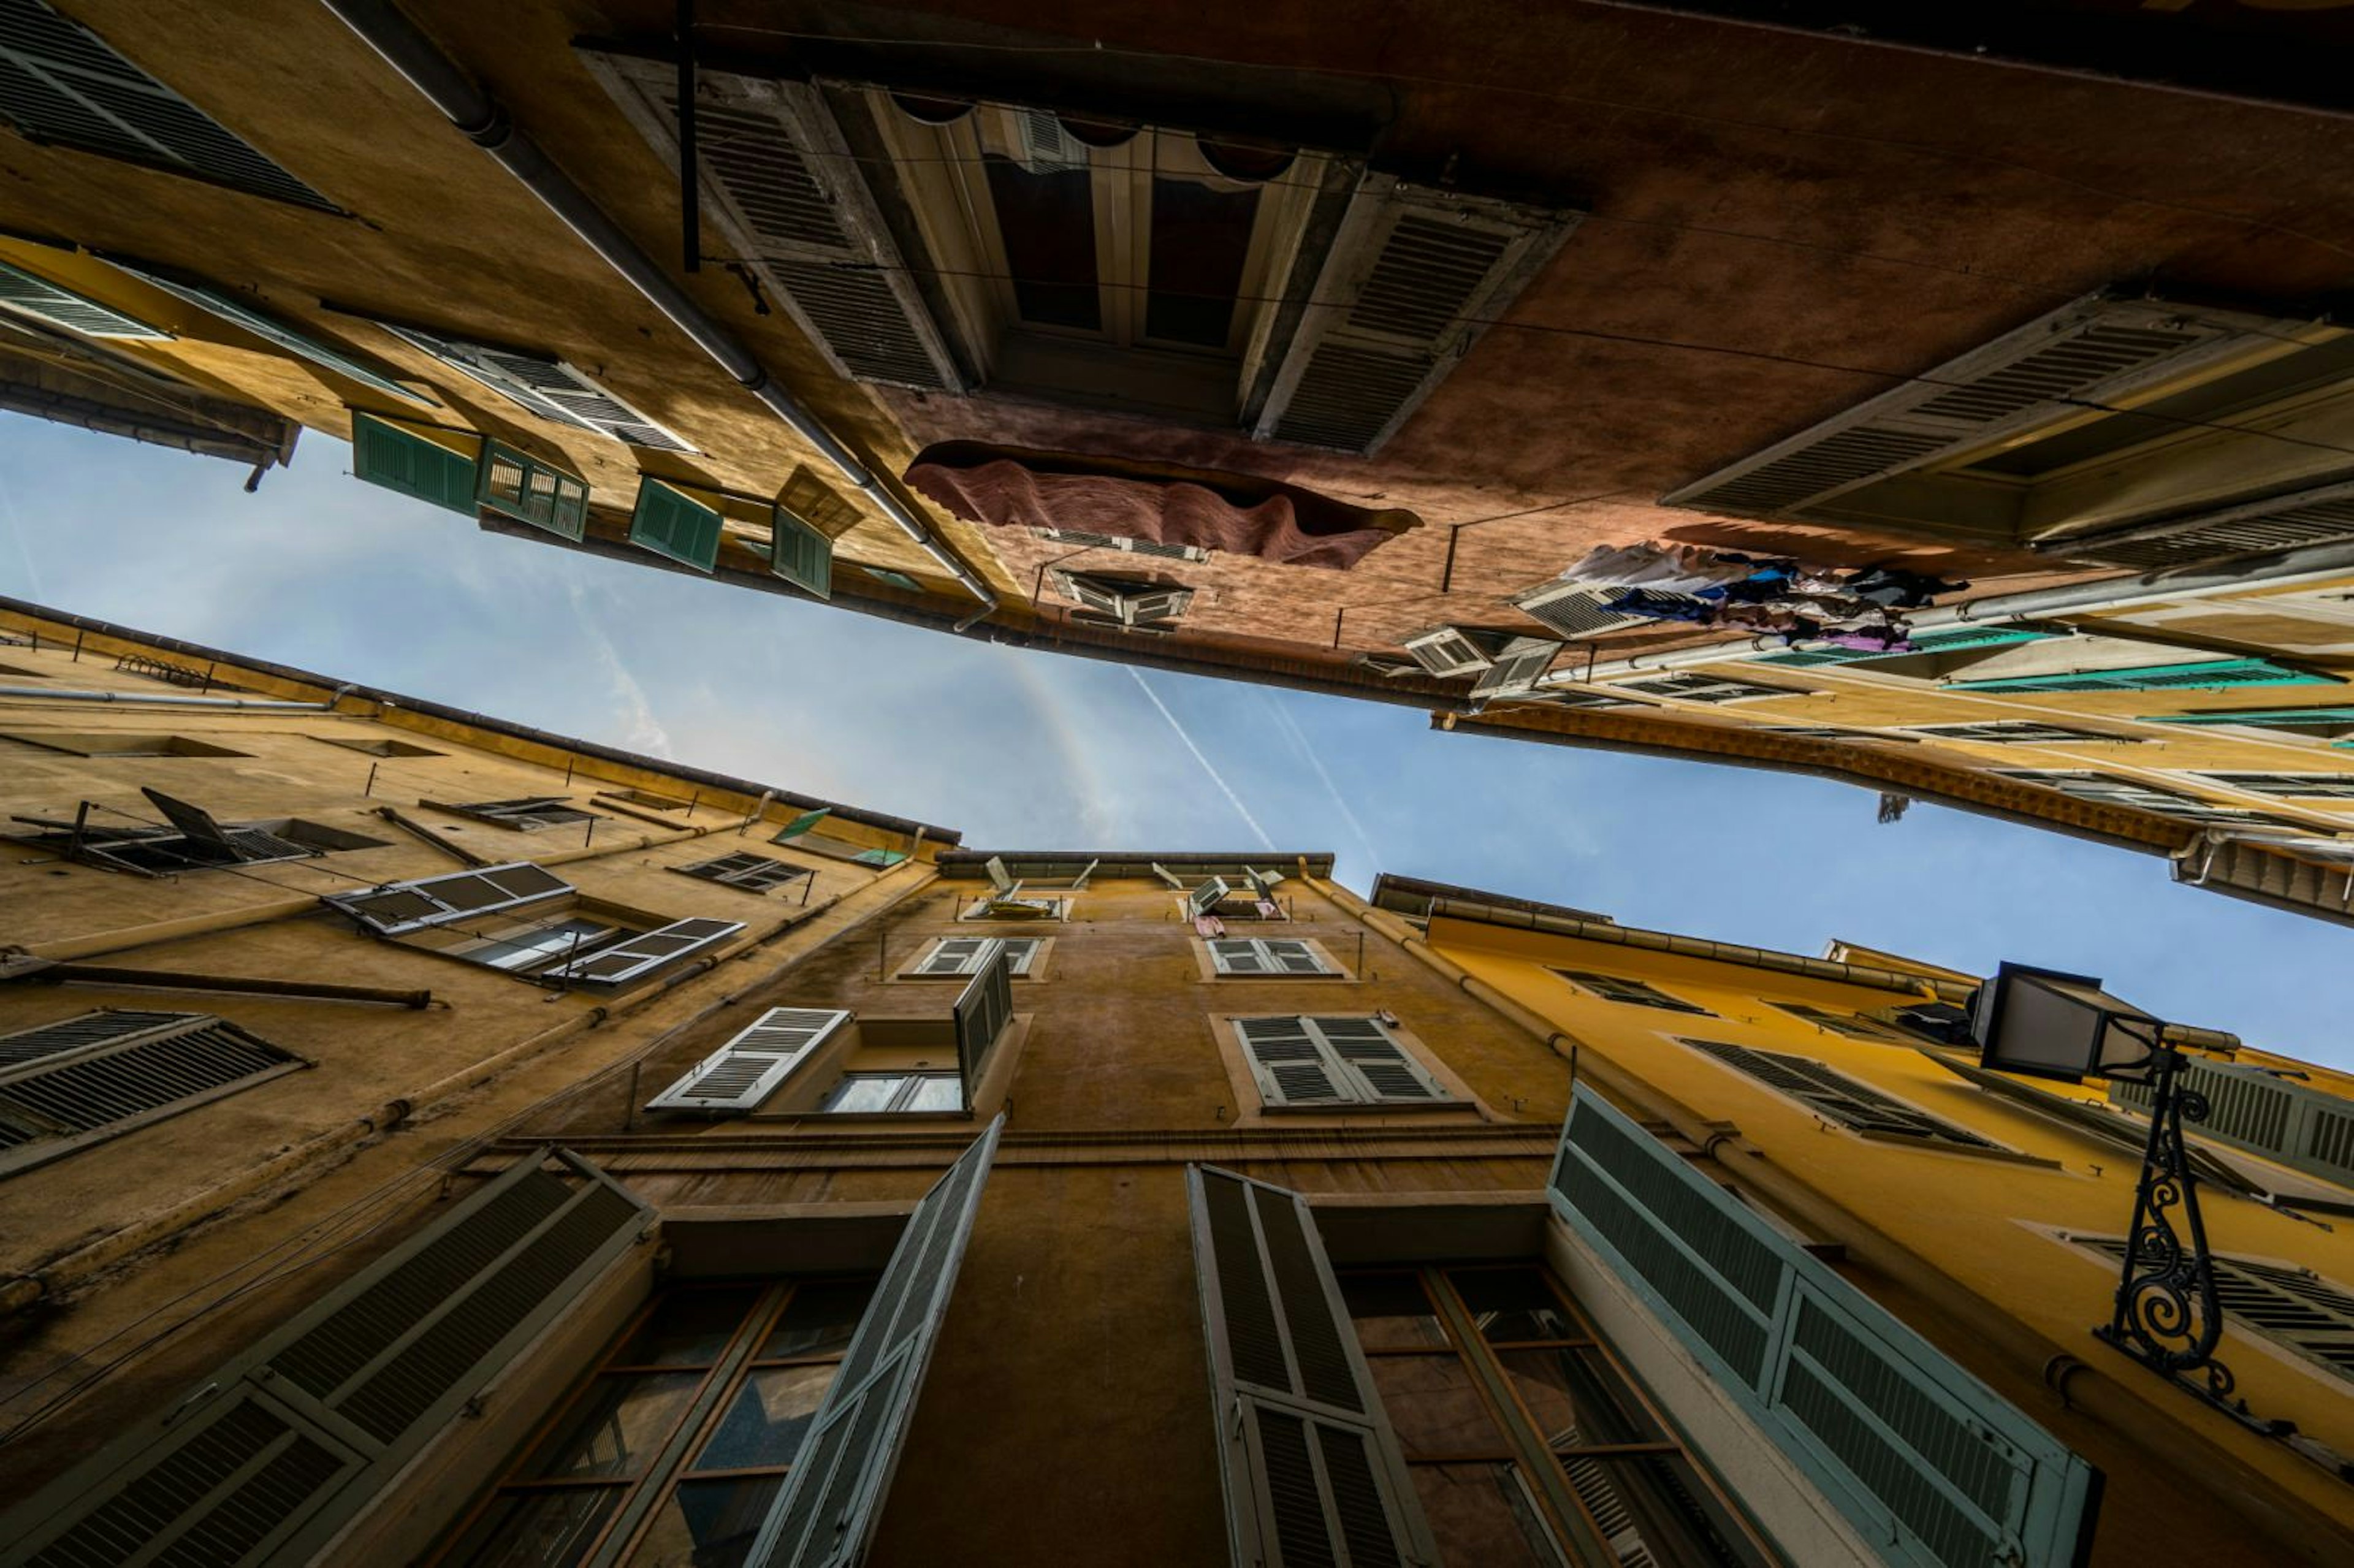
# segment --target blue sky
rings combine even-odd
[[[1811,954],[1834,936],[1983,973],[2003,958],[2104,976],[2112,991],[2166,1018],[2238,1031],[2253,1044],[2354,1067],[2333,994],[2353,938],[2346,929],[2172,885],[2163,861],[1925,805],[1880,826],[1872,792],[1827,781],[1431,732],[1414,711],[1013,651],[504,537],[349,478],[347,448],[315,434],[251,496],[231,465],[0,414],[0,592],[960,829],[972,848],[1329,849],[1354,889],[1385,869],[1604,911],[1623,922]]]

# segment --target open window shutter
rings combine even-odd
[[[1739,1403],[1755,1423],[1893,1563],[1927,1568],[2003,1563],[2025,1568],[2071,1568],[2087,1537],[2098,1491],[2098,1474],[2024,1414],[1699,1172],[1675,1152],[1582,1086],[1575,1090],[1549,1188],[1556,1211]]]
[[[1260,901],[1272,902],[1275,896],[1275,889],[1286,878],[1279,873],[1266,873],[1252,867],[1245,866],[1245,875],[1251,885],[1256,897]]]
[[[2150,571],[2247,554],[2285,549],[2354,538],[2354,483],[2338,482],[2243,504],[2153,522],[2142,522],[2095,535],[2038,539],[2031,547],[2069,560]]]
[[[471,518],[476,515],[479,462],[413,433],[359,412],[353,415],[353,455],[355,477]]]
[[[1345,1084],[1317,1035],[1312,1033],[1302,1017],[1241,1018],[1233,1021],[1264,1102],[1268,1105],[1330,1105],[1353,1103],[1358,1097],[1354,1084]]]
[[[705,68],[696,74],[697,164],[704,207],[737,257],[745,260],[835,368],[851,379],[960,393],[967,385],[887,227],[822,90],[807,84],[738,76]],[[676,170],[676,72],[665,63],[586,51],[583,58],[663,159]]]
[[[848,1023],[853,1014],[846,1011],[781,1007],[771,1009],[647,1103],[645,1109],[751,1112],[778,1089],[809,1054]]]
[[[789,822],[775,835],[771,842],[784,842],[810,832],[831,813],[831,808],[821,808],[800,814]]]
[[[1453,1098],[1426,1068],[1398,1044],[1377,1018],[1319,1017],[1304,1021],[1362,1085],[1364,1097],[1373,1102],[1425,1103]]]
[[[405,1244],[203,1381],[190,1393],[0,1520],[0,1563],[45,1567],[137,1562],[245,1568],[308,1563],[501,1369],[638,1239],[652,1216],[638,1200],[578,1156],[543,1151],[527,1156]]]
[[[2152,666],[1946,682],[1944,690],[1964,692],[2084,692],[2224,688],[2248,686],[2334,683],[2337,677],[2304,671],[2257,656]]]
[[[28,138],[175,173],[331,213],[338,210],[332,203],[106,44],[101,37],[37,0],[0,0],[0,115]]]
[[[1406,184],[1384,174],[1366,173],[1350,201],[1299,322],[1252,427],[1254,436],[1362,454],[1377,450],[1469,350],[1574,229],[1579,216],[1568,210],[1469,196]]]
[[[1186,891],[1184,883],[1179,878],[1158,863],[1149,863],[1150,871],[1170,888],[1182,892]]]
[[[1011,874],[1002,857],[992,855],[984,862],[984,869],[997,895],[1002,897],[1009,897],[1018,891],[1020,885]]]
[[[46,323],[94,339],[168,340],[174,334],[9,264],[0,262],[0,304]],[[5,91],[5,46],[0,46],[0,91]]]
[[[211,1014],[101,1012],[23,1034],[0,1037],[0,1177],[27,1170],[306,1066],[306,1061]]]
[[[234,293],[192,279],[155,270],[143,264],[110,256],[110,264],[139,279],[304,360],[380,392],[428,407],[439,407],[431,397],[395,379],[387,370],[319,340],[277,319]]]
[[[1553,579],[1513,597],[1510,602],[1566,640],[1587,638],[1646,622],[1647,618],[1602,608],[1617,590],[1597,589],[1576,582]]]
[[[1060,592],[1076,602],[1090,609],[1122,620],[1126,619],[1122,596],[1114,588],[1086,575],[1055,569],[1049,573]]]
[[[478,343],[387,322],[378,322],[385,330],[535,415],[557,423],[588,430],[636,447],[695,453],[695,448],[636,411],[575,367],[551,355]]]
[[[490,440],[486,445],[476,498],[478,505],[566,538],[578,541],[585,535],[588,519],[588,490],[578,476],[561,471],[501,441]]]
[[[1193,591],[1186,588],[1168,588],[1124,595],[1120,600],[1120,614],[1123,620],[1132,623],[1172,620],[1181,617],[1190,606]]]
[[[356,919],[376,935],[391,937],[577,891],[569,884],[530,863],[511,863],[464,872],[322,895],[322,902]]]
[[[1564,645],[1547,639],[1517,638],[1508,644],[1474,684],[1471,694],[1476,701],[1523,694],[1532,690]]]
[[[2207,1098],[2209,1108],[2205,1119],[2186,1124],[2192,1133],[2270,1158],[2311,1175],[2354,1187],[2354,1101],[2274,1076],[2258,1068],[2189,1056],[2185,1061],[2184,1082]],[[2110,1100],[2147,1115],[2152,1097],[2149,1086],[2112,1080],[2107,1086]]]
[[[1509,639],[1496,634],[1474,631],[1452,626],[1439,626],[1406,637],[1402,645],[1424,669],[1436,675],[1449,676],[1485,671]]]
[[[1006,943],[991,938],[976,958],[973,976],[954,1004],[952,1013],[967,1110],[972,1109],[991,1054],[1013,1019],[1012,962]]]
[[[1193,1253],[1212,1375],[1213,1412],[1221,1453],[1232,1558],[1237,1568],[1411,1568],[1437,1562],[1436,1550],[1307,1206],[1295,1192],[1210,1167],[1191,1166],[1187,1172]]]
[[[723,514],[667,482],[648,476],[642,478],[629,533],[629,542],[706,573],[716,569],[723,531]]]
[[[862,1559],[874,1531],[970,1233],[1003,1124],[1001,1115],[933,1187],[914,1211],[831,1386],[813,1418],[789,1479],[745,1560],[750,1568],[847,1568]]]
[[[779,506],[772,510],[770,568],[773,574],[797,585],[822,599],[831,599],[832,545],[831,537]]]
[[[1730,515],[1771,516],[1797,514],[1867,482],[1923,466],[1952,452],[2079,414],[2086,404],[2108,403],[2156,382],[2175,377],[2275,334],[2283,323],[2145,300],[2115,300],[2094,296],[2064,307],[1885,393],[1666,495],[1661,504]]]
[[[542,978],[581,983],[617,985],[630,981],[735,937],[746,928],[743,923],[690,916],[645,932],[540,973]]]
[[[1214,876],[1189,893],[1187,900],[1189,914],[1192,917],[1198,918],[1214,911],[1228,895],[1230,889],[1224,878]]]

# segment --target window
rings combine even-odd
[[[368,755],[389,758],[419,758],[442,756],[446,753],[403,741],[390,739],[313,736],[313,739]]]
[[[1839,1126],[1867,1136],[1983,1150],[2001,1150],[1996,1142],[1916,1109],[1821,1064],[1805,1058],[1712,1041],[1683,1037],[1681,1043],[1794,1100]]]
[[[1340,973],[1313,942],[1294,938],[1210,938],[1205,944],[1214,972],[1221,977],[1277,976],[1331,976]]]
[[[474,501],[477,506],[568,539],[580,540],[586,533],[589,498],[588,485],[578,477],[497,440],[484,441]]]
[[[2092,743],[2126,743],[2137,739],[2134,736],[2094,731],[2034,721],[2008,720],[1972,724],[1907,726],[1909,733],[1925,739],[1994,744],[2042,745],[2075,745]]]
[[[0,1035],[0,1176],[20,1171],[303,1067],[308,1063],[212,1014],[98,1010],[57,1022]]]
[[[1459,1103],[1379,1018],[1282,1016],[1233,1019],[1232,1023],[1266,1107],[1430,1106]]]
[[[790,845],[800,851],[852,862],[876,869],[886,869],[907,859],[907,852],[872,847],[820,830],[832,812],[831,807],[822,807],[800,814],[771,838],[772,842]]]
[[[571,806],[564,798],[541,797],[469,803],[419,802],[439,809],[524,832],[535,832],[565,824],[599,820],[599,814]]]
[[[2192,775],[2205,781],[2228,788],[2285,798],[2318,798],[2354,799],[2354,773],[2325,774],[2211,772]]]
[[[1148,539],[1122,537],[1079,530],[1045,526],[1035,530],[1043,539],[1076,549],[1097,548],[1196,563],[1206,561],[1210,551],[1196,546],[1163,543]]]
[[[2309,1270],[2248,1259],[2216,1256],[2212,1259],[2218,1294],[2228,1322],[2250,1333],[2272,1340],[2338,1377],[2354,1382],[2354,1292],[2336,1286]],[[2122,1265],[2127,1246],[2124,1239],[2072,1235],[2066,1238]]]
[[[1704,1016],[1715,1016],[1705,1009],[1661,991],[1642,981],[1588,972],[1553,968],[1551,972],[1573,985],[1611,1001],[1668,1010]]]
[[[286,323],[244,296],[180,273],[161,270],[117,257],[108,257],[112,265],[136,278],[302,359],[347,379],[408,402],[435,407],[434,399],[394,378],[386,368]]]
[[[550,355],[483,344],[381,321],[377,324],[410,346],[445,365],[536,416],[560,425],[588,430],[636,447],[691,453],[696,450],[618,398],[578,369]]]
[[[1007,956],[1010,972],[1014,977],[1028,976],[1047,939],[1030,938],[939,938],[930,943],[907,973],[922,978],[964,977],[977,974],[991,954],[992,942],[1001,942]]]
[[[84,758],[245,758],[250,754],[181,736],[111,731],[87,734],[30,730],[9,733],[4,738],[27,747]]]
[[[1834,1012],[1799,1003],[1774,1002],[1772,1006],[1819,1028],[1853,1039],[1882,1044],[1913,1044],[1916,1042],[1891,1026],[1852,1012]]]
[[[1561,1561],[1763,1566],[1772,1560],[1548,1270],[1529,1265],[1343,1273],[1337,1277],[1352,1327],[1445,1563],[1552,1564]]]
[[[1072,572],[1057,568],[1048,573],[1059,592],[1068,599],[1124,626],[1143,626],[1176,619],[1185,614],[1193,597],[1193,589],[1125,577]]]
[[[2354,736],[2354,706],[2329,705],[2300,708],[2214,709],[2163,715],[2143,715],[2142,722],[2200,726],[2232,726],[2277,731],[2296,736],[2311,736],[2334,741]]]
[[[2074,799],[2132,808],[2178,819],[2195,821],[2265,821],[2261,814],[2242,809],[2214,804],[2190,795],[2086,771],[2004,769],[1998,776],[2057,790]]]
[[[747,853],[737,853],[698,863],[673,868],[684,874],[754,892],[764,892],[770,888],[813,876],[811,870],[772,858]]]
[[[1732,678],[1689,673],[1676,673],[1651,678],[1617,683],[1613,689],[1712,705],[1775,697],[1791,697],[1809,694],[1800,690],[1745,682]]]
[[[172,334],[80,293],[6,263],[0,263],[0,306],[84,337],[105,340],[170,340]],[[5,83],[5,45],[0,45],[0,83]]]
[[[327,852],[384,847],[386,841],[290,818],[239,824],[221,824],[198,807],[145,788],[142,791],[169,821],[171,827],[80,825],[58,819],[20,819],[48,828],[48,832],[25,835],[26,841],[104,868],[157,874],[310,858]]]
[[[963,1086],[956,1073],[921,1072],[890,1073],[858,1072],[844,1074],[816,1107],[822,1113],[956,1113],[965,1109]]]
[[[1515,638],[1498,653],[1495,660],[1473,685],[1471,696],[1479,701],[1525,695],[1533,691],[1564,645],[1559,642],[1539,638]]]
[[[0,114],[26,138],[225,185],[330,213],[337,210],[331,203],[166,86],[122,56],[82,25],[61,16],[41,0],[0,1]]]
[[[2189,1128],[2198,1139],[2226,1143],[2339,1185],[2354,1187],[2354,1101],[2256,1066],[2192,1055],[2185,1058],[2184,1083],[2208,1100],[2208,1115]],[[2106,1086],[2109,1101],[2147,1118],[2154,1092],[2149,1085],[2112,1078]]]

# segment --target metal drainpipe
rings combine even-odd
[[[828,429],[774,381],[748,347],[703,310],[509,119],[506,113],[398,9],[382,0],[322,0],[324,5],[465,134],[534,193],[592,249],[676,325],[691,341],[834,466],[841,474],[983,606],[982,616],[999,607],[995,594]]]
[[[208,697],[79,689],[59,689],[16,685],[0,686],[0,699],[30,698],[76,702],[116,703],[276,711],[331,711],[334,705],[332,702]]]
[[[1907,618],[1910,628],[1918,630],[2010,620],[2065,611],[2083,613],[2125,608],[2137,603],[2203,597],[2257,585],[2284,586],[2301,579],[2327,577],[2354,570],[2354,542],[2306,546],[2222,564],[2041,588],[1927,609]],[[1585,684],[1613,676],[1755,659],[1766,654],[1824,645],[1808,642],[1787,645],[1768,637],[1634,656],[1549,674],[1541,685]]]

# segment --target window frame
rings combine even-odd
[[[1825,1124],[1872,1142],[2055,1167],[2058,1160],[2029,1154],[1914,1104],[1826,1063],[1786,1052],[1730,1042],[1676,1035],[1676,1042],[1752,1086]],[[1763,1062],[1764,1071],[1726,1057],[1721,1052],[1738,1053]],[[1811,1093],[1785,1085],[1776,1078],[1795,1078],[1811,1086]]]
[[[1302,937],[1234,937],[1195,938],[1196,950],[1204,977],[1211,980],[1352,980],[1355,979],[1320,942]],[[1273,948],[1295,948],[1317,967],[1310,969],[1286,969]],[[1235,955],[1221,952],[1220,948],[1249,948],[1257,968],[1232,968]]]
[[[759,855],[748,851],[737,851],[705,861],[667,868],[675,873],[760,895],[800,880],[814,884],[815,869],[774,857]],[[737,860],[757,862],[757,866],[739,867],[734,873],[722,873],[713,869]]]
[[[1547,965],[1547,971],[1579,991],[1603,1001],[1622,1005],[1641,1006],[1701,1017],[1721,1016],[1711,1010],[1662,991],[1646,981],[1587,970],[1571,969]],[[1621,992],[1638,992],[1641,994],[1617,994]]]
[[[1240,1120],[1286,1118],[1301,1114],[1390,1114],[1486,1113],[1476,1096],[1405,1027],[1373,1013],[1217,1013],[1211,1020],[1243,1113]],[[1255,1055],[1248,1024],[1293,1025],[1291,1032],[1307,1044],[1327,1086],[1350,1091],[1346,1097],[1292,1098],[1270,1065]],[[1395,1051],[1405,1071],[1429,1092],[1423,1096],[1389,1096],[1376,1086],[1331,1039],[1322,1024],[1373,1024]]]
[[[1048,959],[1056,938],[1050,937],[975,937],[942,934],[930,937],[917,953],[896,970],[893,979],[906,980],[969,980],[980,972],[988,954],[987,944],[992,941],[1003,942],[1008,954],[1010,977],[1015,980],[1044,980]],[[974,950],[963,956],[957,969],[927,968],[951,943],[975,943]]]
[[[970,1117],[960,1073],[929,1068],[843,1068],[806,1114],[814,1117],[875,1117],[938,1116]],[[827,1102],[854,1080],[900,1079],[885,1105],[850,1110],[836,1109]],[[911,1103],[923,1094],[925,1084],[944,1082],[955,1089],[957,1104],[949,1107],[917,1107]]]
[[[1766,1004],[1822,1032],[1867,1044],[1893,1044],[1913,1047],[1921,1042],[1899,1032],[1898,1027],[1854,1012],[1841,1012],[1807,1003],[1768,1000]]]

